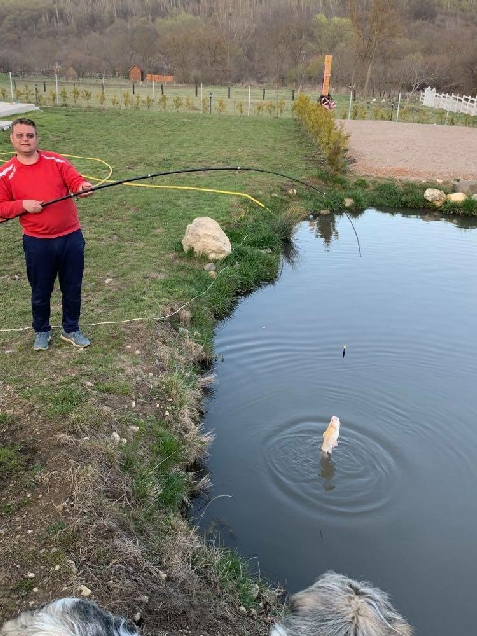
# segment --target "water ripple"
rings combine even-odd
[[[398,466],[403,467],[405,459],[396,457],[396,450],[362,428],[355,422],[342,422],[341,433],[338,446],[330,459],[321,453],[322,434],[327,427],[328,421],[324,419],[317,421],[307,420],[288,422],[270,436],[266,443],[265,457],[266,471],[276,495],[284,500],[284,504],[289,508],[298,505],[315,514],[352,515],[367,514],[385,507],[395,495],[399,472]]]

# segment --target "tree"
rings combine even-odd
[[[389,39],[396,37],[399,32],[399,22],[395,0],[349,0],[349,11],[355,37],[355,46],[361,69],[361,76],[358,80],[362,81],[362,75],[365,75],[363,94],[367,95],[374,60],[379,47]]]

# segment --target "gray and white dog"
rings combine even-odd
[[[48,603],[36,609],[23,612],[16,618],[8,621],[0,628],[0,636],[138,636],[139,633],[134,623],[128,619],[105,612],[94,603],[85,599],[71,598],[63,598]]]
[[[388,598],[387,594],[365,582],[358,582],[339,574],[330,571],[322,575],[313,585],[291,597],[290,601],[292,613],[281,622],[272,628],[269,636],[412,636],[413,632],[412,628],[406,621],[393,607]]]

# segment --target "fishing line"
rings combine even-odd
[[[278,172],[260,168],[256,168],[236,166],[229,166],[227,167],[208,167],[188,168],[177,170],[157,172],[121,180],[112,181],[98,185],[93,187],[89,192],[124,184],[129,184],[137,181],[155,178],[161,176],[169,176],[175,174],[180,174],[202,172],[217,172],[222,171],[245,172],[255,172],[279,176],[302,185],[322,194],[321,190],[309,183],[297,178]],[[81,191],[75,193],[71,193],[62,197],[42,203],[43,207],[74,197],[80,196],[85,193]],[[355,227],[351,219],[347,213],[343,211],[346,217],[352,226],[358,245],[359,256],[362,257],[359,238]]]
[[[98,190],[119,185],[154,188],[202,191],[246,197],[262,208],[268,209],[262,202],[245,193],[188,186],[167,186],[135,183],[135,182],[161,176],[168,176],[174,174],[220,171],[247,172],[255,172],[279,176],[302,185],[322,194],[318,188],[300,179],[279,172],[258,168],[234,166],[230,167],[203,167],[157,172],[121,180],[111,181],[107,180],[112,173],[112,167],[103,160],[96,158],[71,155],[63,155],[73,158],[93,160],[102,163],[108,167],[109,173],[105,179],[98,179],[94,177],[85,177],[100,182],[98,185],[92,187],[88,192],[92,192]],[[112,324],[121,324],[149,320],[166,320],[178,313],[198,298],[207,293],[217,279],[214,279],[207,288],[173,312],[165,316],[136,318],[119,321],[106,321],[95,323],[83,323],[87,326],[94,326]],[[46,207],[67,199],[78,197],[85,192],[79,191],[43,203],[42,207]],[[359,256],[362,257],[359,237],[352,221],[348,214],[343,211],[353,229],[358,245]],[[0,333],[22,331],[31,329],[31,326],[12,329],[0,329]],[[228,265],[218,272],[219,274],[226,270]],[[59,326],[52,326],[53,329]]]
[[[135,182],[162,176],[169,176],[175,174],[180,174],[204,172],[218,172],[222,171],[245,172],[256,172],[278,176],[300,184],[317,192],[322,193],[318,188],[309,183],[286,174],[261,168],[257,168],[236,166],[229,166],[225,167],[207,167],[187,168],[178,170],[166,171],[160,171],[126,179],[111,181],[94,186],[87,192],[92,192],[102,189]],[[69,193],[68,195],[48,201],[42,203],[43,208],[44,207],[75,197],[80,197],[84,192],[80,191],[75,193]],[[343,211],[346,217],[352,226],[358,245],[359,256],[362,256],[359,238],[355,227],[351,219],[347,213]]]

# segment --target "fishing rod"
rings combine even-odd
[[[162,176],[167,176],[175,174],[220,171],[247,172],[255,172],[276,175],[300,184],[322,194],[321,190],[309,183],[297,178],[278,172],[260,168],[245,167],[237,166],[230,166],[226,167],[206,167],[188,168],[177,170],[156,172],[130,178],[113,181],[95,186],[88,190],[68,194],[62,197],[41,203],[43,208],[68,199],[81,196],[83,194],[88,193],[107,188]],[[355,234],[358,245],[360,258],[361,256],[361,249],[358,235],[351,219],[347,213],[343,211],[350,223]]]

